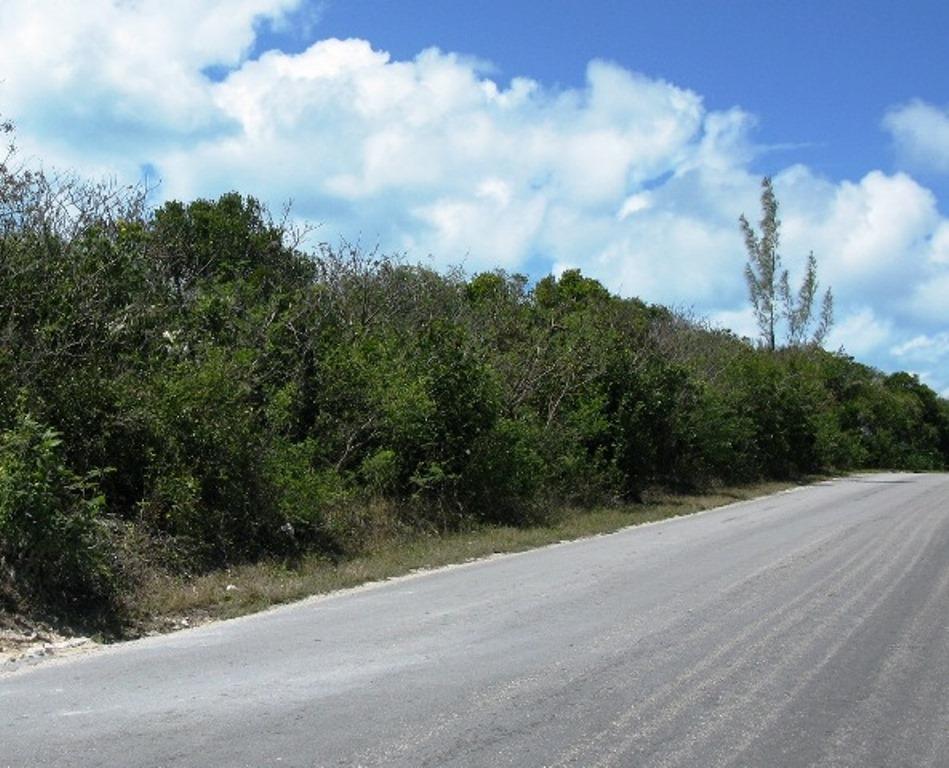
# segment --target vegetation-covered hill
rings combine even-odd
[[[856,467],[945,468],[949,462],[949,404],[907,373],[885,375],[842,355],[807,345],[772,351],[635,299],[619,298],[574,270],[530,285],[522,275],[442,273],[345,246],[304,251],[291,229],[275,222],[255,200],[237,194],[147,210],[138,194],[11,169],[9,159],[0,176],[0,602],[76,614],[114,615],[142,563],[171,571],[196,571],[266,556],[289,557],[312,551],[339,558],[358,551],[372,538],[405,526],[444,530],[485,523],[531,525],[558,507],[634,501],[650,486],[684,489]]]

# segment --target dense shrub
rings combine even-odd
[[[216,200],[168,203],[149,213],[139,193],[68,180],[60,187],[42,175],[2,170],[0,192],[0,554],[18,582],[47,601],[80,605],[108,602],[115,591],[114,532],[134,527],[139,537],[160,539],[191,570],[263,556],[293,556],[309,550],[343,557],[391,526],[461,527],[486,523],[524,525],[544,519],[555,506],[635,500],[650,486],[689,488],[853,467],[945,468],[949,459],[949,404],[909,374],[884,375],[847,357],[811,347],[769,351],[666,309],[611,295],[600,283],[572,270],[536,282],[503,272],[442,274],[348,245],[301,250],[299,237],[255,200],[232,192]]]
[[[186,359],[155,370],[131,395],[135,400],[124,404],[130,420],[137,423],[144,438],[143,451],[144,494],[138,507],[144,520],[153,527],[179,537],[206,562],[229,562],[266,551],[280,538],[280,528],[286,521],[279,515],[264,474],[266,437],[260,429],[260,421],[246,376],[248,365],[247,355],[239,350],[214,349],[206,350],[200,359]]]
[[[94,608],[109,604],[115,597],[117,586],[109,533],[104,523],[105,499],[98,490],[96,474],[77,476],[63,461],[62,444],[56,431],[40,424],[27,414],[20,414],[11,429],[0,433],[0,559],[28,598],[53,608]]]

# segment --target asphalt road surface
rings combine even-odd
[[[259,766],[762,766],[949,767],[949,474],[888,474],[834,481],[663,523],[411,577],[297,604],[260,615],[107,648],[82,656],[4,672],[0,678],[0,766],[226,767]]]

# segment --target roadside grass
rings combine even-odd
[[[699,496],[656,492],[646,495],[643,503],[589,510],[559,509],[550,523],[526,528],[489,526],[444,534],[414,534],[378,543],[363,554],[336,562],[317,556],[305,556],[293,563],[269,561],[247,564],[190,578],[155,575],[142,584],[133,602],[134,608],[126,637],[165,632],[214,620],[241,616],[284,603],[441,566],[462,563],[502,553],[519,552],[559,542],[613,532],[626,527],[692,514],[700,511],[773,493],[815,480],[796,482],[770,482],[719,489]]]

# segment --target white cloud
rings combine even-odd
[[[261,23],[288,24],[308,7],[297,0],[90,0],[82,5],[43,0],[6,0],[0,7],[0,112],[18,121],[20,145],[45,161],[89,173],[135,176],[145,164],[158,170],[162,195],[187,199],[237,189],[277,206],[292,198],[295,215],[322,223],[321,238],[342,236],[445,264],[463,262],[468,269],[554,270],[565,264],[580,268],[616,291],[653,301],[693,307],[745,335],[756,336],[741,275],[746,258],[737,224],[739,213],[758,219],[759,176],[753,172],[755,117],[742,110],[709,111],[696,92],[601,61],[591,62],[580,88],[559,89],[526,77],[498,83],[483,62],[433,49],[399,61],[363,40],[321,40],[299,53],[251,54]],[[831,341],[880,365],[900,364],[895,347],[917,336],[934,337],[949,318],[943,297],[949,294],[949,226],[930,191],[906,174],[870,170],[859,180],[832,181],[796,164],[776,174],[785,263],[797,276],[810,249],[817,255],[821,282],[833,285],[840,322]],[[918,101],[889,113],[885,123],[907,152],[937,163],[945,114]],[[225,68],[214,80],[203,73],[212,65]]]
[[[648,200],[641,184],[673,171],[700,149],[707,117],[696,94],[595,60],[589,65],[585,89],[553,90],[521,77],[502,87],[482,74],[479,63],[435,50],[424,51],[411,61],[396,61],[361,40],[323,40],[296,56],[274,51],[245,64],[212,89],[215,106],[240,128],[215,140],[162,153],[154,162],[167,178],[171,195],[213,194],[221,190],[225,170],[230,184],[256,190],[266,168],[265,186],[295,200],[299,210],[351,235],[354,226],[392,247],[449,261],[465,257],[469,268],[514,267],[541,251],[552,260],[580,252],[603,262],[617,235],[616,212],[626,200]]]
[[[944,273],[934,276],[930,279],[919,283],[915,288],[912,299],[912,305],[915,311],[922,316],[944,324],[949,323],[949,268]]]
[[[52,162],[94,173],[133,173],[154,149],[228,132],[227,116],[215,108],[212,85],[202,72],[209,66],[236,67],[244,60],[254,41],[257,22],[278,19],[298,4],[300,0],[167,0],[58,2],[54,0],[3,0],[0,9],[0,111],[18,120],[22,148]]]
[[[909,103],[895,107],[888,111],[883,121],[883,127],[891,133],[901,159],[912,168],[932,172],[949,173],[949,109],[944,109],[920,100],[916,100]]]
[[[754,340],[759,338],[759,330],[753,310],[749,307],[737,310],[721,310],[711,314],[710,319],[713,326],[729,329],[739,336]]]
[[[478,243],[478,251],[469,266],[485,268],[493,266],[515,270],[522,265],[523,255],[535,238],[543,222],[546,206],[543,196],[513,202],[508,194],[501,194],[500,189],[495,187],[486,195],[480,188],[475,194],[475,199],[444,199],[414,210],[416,217],[426,223],[435,234],[424,242],[434,245],[430,252],[458,262],[467,261],[472,243]],[[406,245],[417,254],[422,246],[409,240]]]
[[[879,171],[871,171],[858,182],[845,181],[835,185],[815,176],[805,169],[796,166],[776,179],[776,190],[782,205],[784,253],[799,257],[814,249],[825,279],[837,286],[847,285],[877,294],[875,298],[885,301],[892,297],[893,280],[902,279],[929,254],[931,237],[940,225],[941,219],[933,194],[905,174],[887,175]]]
[[[842,348],[847,352],[858,357],[865,356],[883,347],[889,343],[893,335],[891,323],[884,319],[879,319],[871,308],[862,308],[845,316],[833,329],[828,340],[827,346],[832,349]]]
[[[933,264],[940,265],[949,265],[949,221],[943,220],[935,230],[932,236],[931,243],[930,260]]]
[[[944,397],[949,396],[949,331],[942,331],[931,334],[921,334],[894,346],[890,352],[899,367],[910,369],[920,369],[919,374],[921,379]]]
[[[932,363],[949,357],[949,332],[942,332],[931,336],[925,335],[918,335],[908,341],[894,347],[891,352],[898,357],[917,362],[923,362]]]
[[[641,192],[630,196],[624,200],[622,205],[617,215],[618,220],[623,220],[641,211],[648,210],[652,205],[652,201],[648,192]]]

